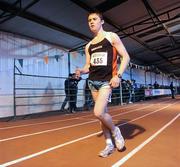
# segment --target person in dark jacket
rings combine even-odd
[[[73,113],[77,110],[77,104],[76,106],[77,103],[77,99],[78,89],[78,85],[79,81],[83,78],[77,76],[74,72],[72,75],[72,80],[70,92],[70,112],[74,112]]]
[[[77,88],[78,83],[81,79],[81,77],[77,77],[75,73],[71,74],[69,74],[69,77],[65,80],[64,85],[65,95],[66,95],[62,105],[61,108],[62,112],[64,110],[67,103],[69,102],[69,111],[73,113],[77,109],[76,105],[77,101],[77,97],[78,87]]]
[[[171,82],[170,87],[172,99],[175,99],[175,89],[173,85],[173,82]]]
[[[65,98],[61,107],[61,110],[64,110],[67,103],[68,101],[70,106],[70,102],[71,90],[73,82],[72,78],[72,74],[69,74],[68,78],[64,81],[64,88],[65,94]]]

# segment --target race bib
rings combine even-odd
[[[107,64],[107,52],[96,52],[92,54],[91,57],[91,65],[94,66],[106,66]]]

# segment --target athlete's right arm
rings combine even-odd
[[[76,75],[80,75],[79,76],[82,74],[86,74],[89,73],[90,61],[90,55],[88,50],[89,46],[89,43],[88,43],[85,48],[86,62],[86,63],[83,68],[77,68],[76,71]]]

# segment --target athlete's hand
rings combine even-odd
[[[112,88],[115,88],[119,86],[121,80],[116,74],[110,81],[109,83]]]

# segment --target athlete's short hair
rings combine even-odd
[[[92,14],[96,14],[101,18],[99,19],[104,20],[103,17],[102,13],[98,11],[93,11],[89,13],[88,16],[88,17]]]

